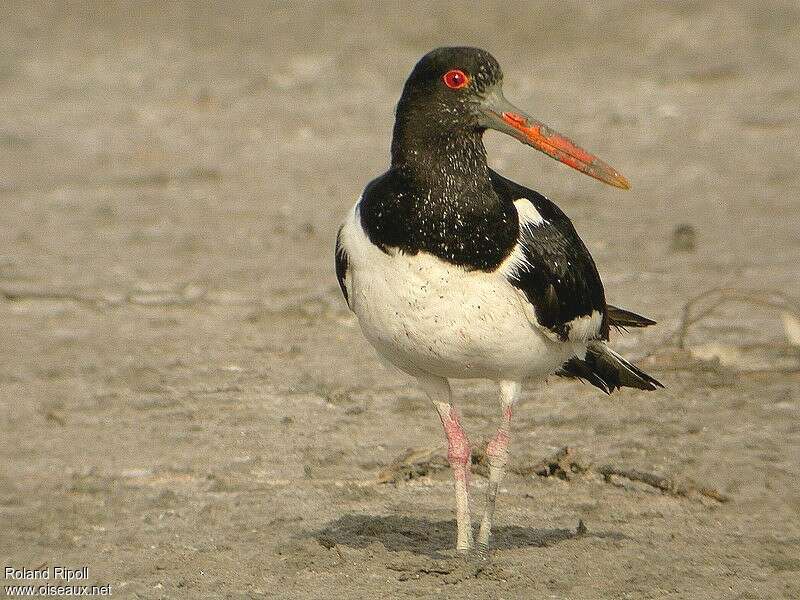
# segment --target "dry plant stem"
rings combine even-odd
[[[796,316],[800,315],[800,301],[779,290],[739,290],[732,288],[713,288],[698,295],[686,302],[682,310],[682,317],[677,330],[672,336],[673,342],[678,348],[685,348],[686,340],[690,328],[704,319],[725,304],[735,302],[765,307],[788,312]],[[706,306],[701,305],[705,301],[709,301]]]
[[[8,289],[0,288],[0,298],[10,302],[16,302],[30,300],[61,301],[72,302],[82,304],[94,309],[101,303],[100,299],[73,293],[65,292],[36,290],[32,291],[17,291]]]
[[[721,503],[729,502],[729,498],[713,488],[696,487],[677,483],[672,479],[634,469],[627,469],[611,465],[603,465],[593,470],[602,475],[608,481],[611,476],[616,476],[643,483],[670,494],[683,497],[687,497],[693,494],[698,494]]]
[[[641,356],[637,360],[649,358],[656,354],[660,349],[674,347],[685,349],[689,331],[693,326],[699,323],[725,304],[736,302],[769,308],[786,312],[800,319],[800,300],[778,290],[740,290],[733,288],[719,288],[708,289],[685,302],[681,309],[681,317],[676,329],[668,334],[659,342]]]

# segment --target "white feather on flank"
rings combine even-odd
[[[570,340],[580,342],[585,342],[591,339],[595,339],[600,329],[602,322],[602,314],[598,311],[594,310],[590,315],[586,315],[575,318],[566,324],[568,328],[568,336]]]
[[[526,229],[540,226],[546,223],[546,221],[535,207],[531,201],[526,198],[521,198],[514,201],[514,205],[518,213],[520,234]],[[513,250],[500,266],[498,270],[508,276],[514,277],[518,275],[520,270],[533,267],[526,257],[522,245],[518,241]]]

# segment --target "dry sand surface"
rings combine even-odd
[[[775,306],[730,301],[692,325],[680,349],[674,336],[686,301],[706,289],[775,290],[800,298],[800,144],[800,6],[795,2],[556,2],[519,3],[118,3],[2,2],[0,20],[0,567],[89,566],[89,583],[109,583],[116,598],[603,598],[800,599],[800,349],[790,343]],[[486,136],[492,166],[551,197],[570,215],[597,261],[611,301],[659,320],[659,326],[614,337],[615,344],[668,386],[657,393],[625,391],[608,398],[592,387],[560,379],[526,388],[515,425],[514,468],[499,500],[494,558],[482,566],[454,559],[453,497],[439,422],[424,395],[402,374],[381,367],[340,297],[333,272],[333,241],[338,223],[368,180],[386,169],[394,106],[404,80],[417,58],[435,46],[457,43],[483,46],[505,67],[507,97],[606,159],[633,181],[630,193],[603,186],[507,138]],[[499,408],[491,385],[476,380],[456,387],[473,442],[489,437]],[[684,224],[694,228],[695,250],[674,249],[673,230]],[[566,445],[573,450],[549,469],[533,467]],[[479,463],[473,481],[481,505],[486,483]],[[637,479],[637,474],[665,477],[664,490]],[[417,454],[392,468],[410,447]]]

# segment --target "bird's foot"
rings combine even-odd
[[[469,559],[471,563],[476,564],[488,564],[491,560],[491,556],[489,550],[488,544],[481,543],[477,543],[474,547],[470,555]]]
[[[475,544],[467,549],[456,549],[454,552],[454,558],[466,565],[485,565],[491,561],[491,556],[487,545]]]

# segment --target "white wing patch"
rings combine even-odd
[[[527,228],[537,227],[546,223],[543,217],[528,199],[521,198],[514,201],[514,205],[518,213],[520,234]],[[500,266],[498,270],[508,277],[516,277],[520,270],[532,268],[532,266],[526,257],[521,244],[518,241],[513,250]]]
[[[520,228],[538,226],[544,224],[545,220],[539,212],[534,206],[532,202],[526,198],[521,198],[514,201],[514,205],[519,216]]]
[[[507,278],[516,278],[521,270],[529,270],[534,268],[525,255],[522,244],[518,242],[512,251],[497,270]],[[527,198],[521,198],[514,201],[514,205],[518,213],[520,234],[526,229],[538,227],[546,223],[545,219]],[[533,307],[522,290],[515,287],[514,289],[521,308],[530,324],[536,328],[551,340],[557,342],[561,341],[557,334],[542,326],[538,321]]]
[[[568,338],[572,341],[581,342],[585,342],[591,339],[596,339],[602,323],[602,314],[598,311],[594,310],[591,314],[578,317],[567,323],[568,331]]]

